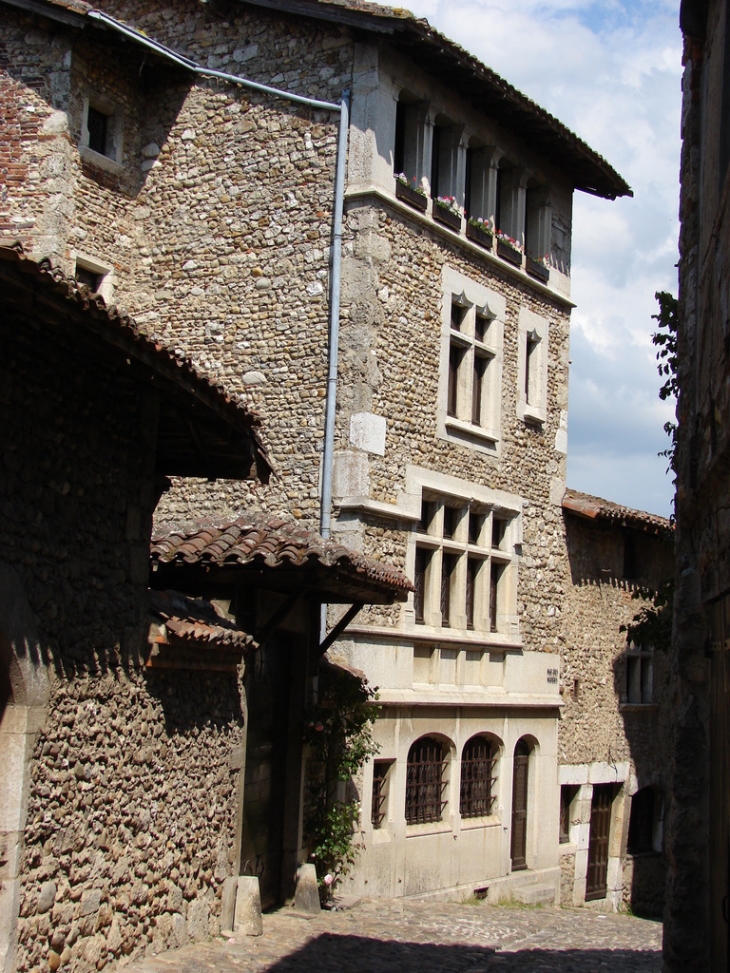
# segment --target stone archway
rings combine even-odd
[[[20,864],[27,811],[31,756],[36,735],[46,718],[49,692],[48,670],[35,631],[34,620],[19,578],[11,568],[0,562],[0,973],[11,973],[15,951],[20,885]]]

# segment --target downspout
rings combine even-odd
[[[349,117],[350,91],[346,90],[342,94],[335,180],[334,209],[334,221],[332,243],[331,296],[329,342],[329,355],[323,456],[320,533],[325,538],[329,538],[331,531],[331,518],[334,440],[338,362],[339,329],[340,324],[341,262],[345,179]]]

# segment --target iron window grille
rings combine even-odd
[[[371,822],[374,829],[379,829],[386,816],[386,806],[388,794],[388,772],[391,765],[391,761],[376,761],[374,764],[372,793],[371,816]]]
[[[494,787],[497,778],[494,774],[497,758],[495,744],[486,737],[475,737],[468,741],[464,747],[461,764],[460,809],[461,816],[465,818],[481,817],[490,815],[496,799]]]
[[[442,744],[437,740],[427,736],[418,740],[411,746],[408,757],[405,808],[405,816],[407,824],[418,824],[442,821],[443,810],[447,803],[443,796],[448,783],[446,776],[447,760],[444,755]]]

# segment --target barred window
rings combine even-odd
[[[371,808],[371,821],[374,829],[380,829],[387,813],[387,807],[389,776],[389,771],[394,761],[375,761],[373,769],[372,803]]]
[[[484,736],[475,736],[465,744],[462,754],[461,768],[460,811],[462,817],[468,818],[486,816],[490,815],[496,799],[495,787],[496,779],[495,770],[497,759],[497,748],[492,740]]]
[[[446,804],[444,794],[447,786],[446,771],[447,758],[441,742],[431,737],[422,737],[411,746],[408,757],[407,770],[405,812],[406,822],[410,824],[437,822],[442,820],[443,809]]]

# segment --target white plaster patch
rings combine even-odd
[[[340,497],[347,496],[369,495],[369,466],[368,457],[364,453],[348,452],[343,451],[335,453],[333,460],[333,494]]]
[[[353,414],[350,421],[350,443],[360,449],[383,456],[385,452],[386,428],[386,418],[367,412]]]

